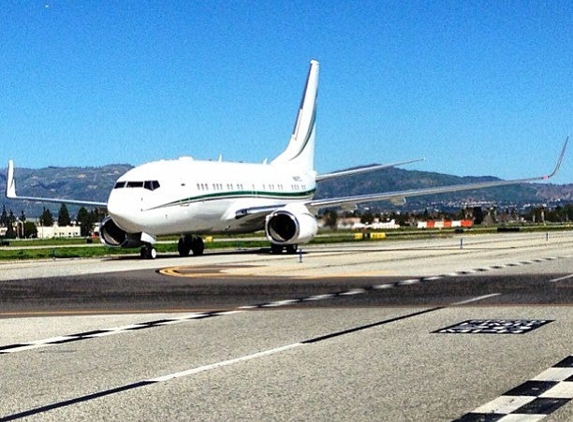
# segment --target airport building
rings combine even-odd
[[[63,238],[72,238],[81,236],[81,230],[80,226],[65,226],[61,227],[56,224],[50,227],[37,226],[37,237],[40,239]]]
[[[70,238],[81,237],[81,227],[75,225],[59,227],[57,223],[52,226],[46,227],[39,225],[37,221],[30,219],[36,226],[37,234],[37,238],[41,239],[62,238]],[[14,226],[14,232],[17,238],[21,238],[23,235],[23,225],[18,219]],[[7,227],[0,227],[0,238],[3,238],[7,235],[8,229]]]

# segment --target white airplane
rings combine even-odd
[[[513,180],[478,183],[324,199],[313,199],[317,182],[409,163],[419,160],[373,166],[321,175],[317,175],[314,168],[316,102],[318,90],[319,62],[312,60],[293,132],[286,149],[269,163],[256,164],[215,161],[199,161],[189,157],[151,162],[131,169],[118,179],[110,194],[107,203],[67,199],[18,196],[16,192],[13,161],[9,160],[6,193],[6,198],[100,207],[106,207],[109,215],[101,222],[100,239],[106,246],[141,248],[141,257],[154,258],[158,255],[154,246],[158,235],[182,235],[177,245],[180,256],[203,254],[204,245],[200,235],[247,233],[264,229],[273,253],[283,252],[295,253],[299,244],[308,242],[316,235],[318,227],[315,216],[319,209],[385,200],[404,202],[406,197],[474,189],[544,180],[553,176],[559,168],[565,152],[566,141],[554,171],[550,175]]]

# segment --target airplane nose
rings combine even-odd
[[[131,198],[125,198],[112,191],[108,200],[108,204],[107,209],[109,214],[117,226],[127,232],[134,233],[142,231],[140,224],[138,224],[137,219],[142,209],[138,208],[139,204]]]

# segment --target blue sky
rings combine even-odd
[[[254,1],[6,0],[0,7],[0,94],[0,160],[14,159],[20,167],[85,166],[119,163],[140,164],[152,160],[190,155],[198,159],[216,159],[221,153],[226,160],[259,162],[279,155],[289,139],[311,58],[321,62],[316,161],[317,171],[324,172],[375,162],[388,162],[424,157],[427,161],[406,167],[459,175],[493,175],[506,179],[545,174],[551,169],[566,136],[573,133],[573,3],[569,1],[283,1]],[[573,144],[563,167],[555,183],[573,183]]]

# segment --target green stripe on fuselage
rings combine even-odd
[[[219,200],[243,198],[270,199],[299,199],[297,200],[311,199],[315,193],[316,189],[297,192],[282,192],[260,191],[242,191],[222,192],[212,193],[185,198],[150,208],[149,210],[157,209],[180,205],[185,205],[200,202]]]

